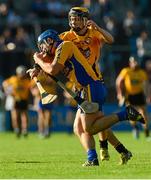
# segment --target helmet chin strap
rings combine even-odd
[[[76,28],[74,28],[72,27],[71,29],[76,32],[78,32],[82,30],[80,27]]]
[[[85,26],[86,28],[87,21],[88,19],[84,17],[80,19],[82,20],[80,21],[83,21],[83,27],[82,28],[80,27],[75,28],[73,27],[71,22],[69,20],[69,25],[73,31],[77,32],[81,31]]]

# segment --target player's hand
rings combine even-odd
[[[117,95],[118,103],[118,104],[120,107],[124,105],[125,101],[125,97],[121,95]]]
[[[147,97],[146,100],[147,104],[151,104],[151,97]]]
[[[32,80],[33,78],[36,77],[37,77],[40,72],[40,70],[35,68],[33,68],[26,71],[26,74],[27,72],[30,76]]]
[[[88,20],[87,23],[87,27],[92,27],[93,29],[97,29],[98,27],[98,26],[94,21],[90,20]]]
[[[34,52],[33,58],[36,64],[40,64],[38,63],[42,62],[43,57],[45,53],[41,52],[40,53],[36,52],[35,54]]]

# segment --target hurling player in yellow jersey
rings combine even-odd
[[[102,77],[99,66],[99,62],[98,62],[101,55],[101,50],[103,46],[105,43],[110,44],[112,44],[114,40],[113,39],[112,35],[110,34],[106,31],[98,26],[94,21],[90,20],[90,15],[88,9],[83,7],[73,7],[69,12],[69,24],[71,28],[70,30],[60,34],[60,38],[66,41],[71,41],[76,45],[97,74],[101,79]],[[107,160],[109,160],[108,145],[107,139],[115,149],[119,152],[121,156],[120,157],[121,164],[126,164],[128,160],[129,160],[131,156],[131,152],[128,151],[114,135],[111,130],[106,130],[104,131],[99,133],[100,152],[100,158],[102,161]],[[91,151],[91,149],[95,149],[94,137],[86,134],[83,137],[83,131],[80,127],[81,120],[80,119],[77,114],[77,116],[74,123],[74,131],[77,136],[81,139],[81,142],[86,142],[83,145],[88,153],[88,155]],[[85,91],[89,91],[86,88]],[[86,145],[87,142],[87,147]]]
[[[131,56],[129,59],[129,67],[123,68],[118,76],[116,81],[117,93],[117,97],[120,103],[121,102],[125,100],[126,105],[127,104],[130,104],[134,106],[143,116],[145,120],[144,128],[146,137],[149,137],[149,122],[147,117],[146,106],[146,101],[145,97],[144,92],[145,83],[147,79],[147,75],[145,71],[139,67],[137,60],[135,57]],[[133,122],[131,122],[132,126],[134,130],[133,131],[136,139],[137,138],[139,137],[139,133],[137,124]],[[122,84],[124,83],[124,88],[123,88]]]
[[[50,131],[52,127],[52,114],[53,104],[42,104],[39,91],[37,87],[35,81],[33,85],[31,88],[32,95],[34,96],[35,106],[36,111],[37,109],[38,115],[38,128],[39,138],[43,139],[44,138],[48,138],[50,135],[51,131]],[[37,77],[40,82],[42,86],[46,91],[47,92],[51,94],[55,94],[56,92],[56,84],[46,73],[42,73],[37,76],[39,77]]]
[[[133,108],[130,106],[127,107],[122,111],[118,113],[107,116],[104,116],[102,112],[102,106],[104,102],[106,95],[106,89],[103,82],[98,75],[93,69],[79,50],[71,41],[64,41],[60,40],[56,31],[50,29],[43,32],[38,38],[38,46],[41,53],[37,52],[33,56],[35,63],[39,65],[43,71],[53,76],[57,76],[61,71],[66,77],[70,77],[70,81],[74,82],[75,86],[81,86],[81,88],[89,88],[89,101],[92,103],[98,103],[99,108],[96,112],[92,113],[86,113],[79,107],[77,111],[77,116],[82,120],[80,125],[84,133],[83,132],[84,137],[87,132],[90,136],[98,133],[99,132],[109,128],[114,124],[118,122],[131,119],[137,121],[144,123],[143,117]],[[91,149],[88,153],[88,160],[82,166],[95,166],[99,165],[95,149]],[[42,59],[42,54],[46,53],[50,55],[55,54],[54,59],[52,63],[45,63]],[[31,77],[37,76],[37,72],[36,68],[28,70]],[[73,76],[69,75],[73,72]],[[85,143],[87,147],[86,141],[82,142]]]
[[[15,134],[16,132],[17,137],[20,137],[21,133],[23,136],[27,136],[28,114],[27,116],[28,102],[28,101],[30,90],[31,81],[28,76],[27,78],[26,72],[26,68],[25,67],[21,65],[16,68],[16,74],[5,80],[4,79],[3,86],[4,90],[6,93],[7,95],[8,89],[12,89],[11,90],[9,93],[13,96],[14,101],[14,105],[11,111],[12,124]],[[21,124],[20,122],[21,119]]]

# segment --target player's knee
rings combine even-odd
[[[85,126],[84,128],[84,132],[89,134],[92,135],[93,135],[93,131],[90,126]]]
[[[74,125],[73,127],[73,131],[75,135],[80,136],[81,136],[82,132],[83,134],[84,132],[83,128],[79,125]]]

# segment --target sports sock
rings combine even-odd
[[[14,132],[17,134],[21,133],[20,132],[20,129],[18,128],[14,128]]]
[[[103,141],[99,140],[100,148],[103,148],[108,149],[108,144],[107,139]]]
[[[97,154],[95,149],[92,149],[88,150],[87,154],[88,158],[88,161],[94,161],[92,160],[97,159]]]
[[[124,145],[120,143],[114,148],[118,151],[116,152],[123,153],[128,153],[128,150],[123,146]]]
[[[49,136],[49,127],[46,127],[44,130],[44,134],[45,136]]]
[[[144,129],[145,137],[149,137],[149,129]]]
[[[137,139],[139,138],[139,127],[137,125],[133,125],[135,126],[131,126],[133,127],[133,132],[132,130],[134,138]]]
[[[128,115],[126,109],[125,110],[118,112],[117,115],[119,119],[119,121],[124,121],[128,119]]]

